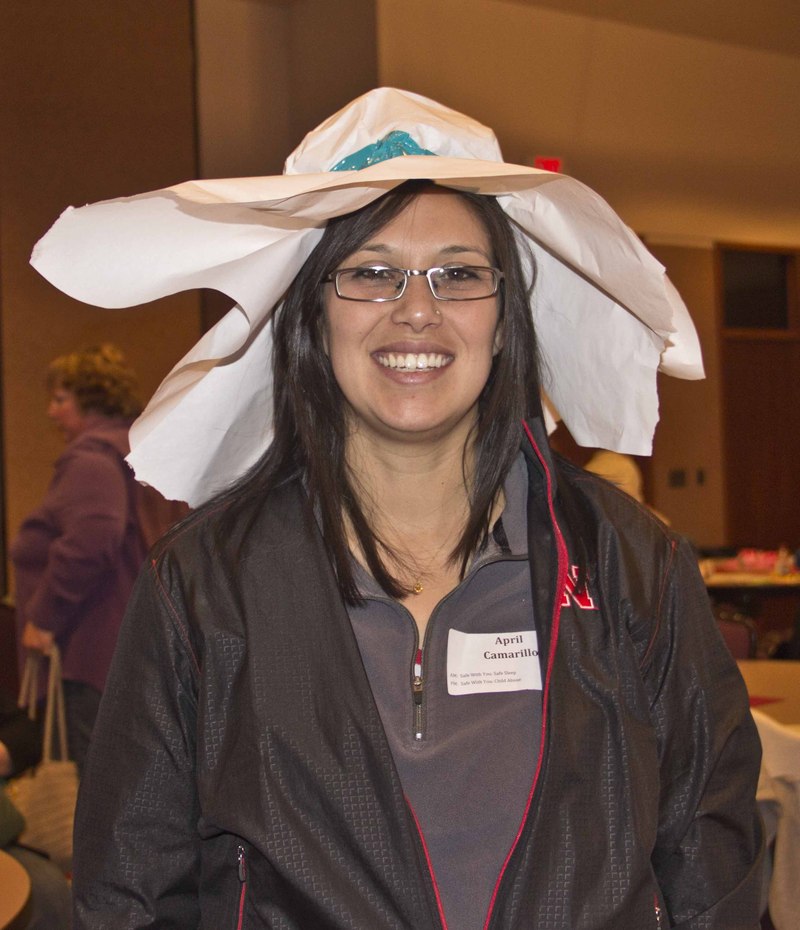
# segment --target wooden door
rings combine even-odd
[[[758,328],[760,308],[757,295],[752,294],[752,326],[726,327],[721,263],[718,262],[718,291],[721,303],[721,359],[726,491],[727,533],[730,545],[772,549],[784,545],[794,550],[800,545],[800,322],[797,303],[797,256],[784,251],[787,278],[785,291],[786,311],[781,320],[764,310],[764,316],[770,318],[771,328]]]

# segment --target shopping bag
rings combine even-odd
[[[25,821],[25,828],[17,842],[43,852],[64,871],[70,873],[72,865],[72,836],[78,785],[78,776],[76,764],[68,760],[65,711],[60,658],[57,646],[51,651],[45,718],[42,761],[35,768],[11,780],[7,787],[9,795]],[[41,657],[30,655],[26,661],[20,694],[20,706],[28,706],[29,716],[35,716],[38,688],[38,673]],[[53,752],[53,737],[57,737],[57,756]]]

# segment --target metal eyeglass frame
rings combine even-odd
[[[406,291],[409,277],[416,276],[425,276],[431,293],[436,300],[448,302],[482,300],[496,295],[504,275],[502,271],[492,266],[460,265],[462,266],[438,266],[425,269],[407,269],[384,266],[374,266],[342,268],[330,273],[323,279],[323,283],[334,283],[337,296],[341,299],[359,302],[390,302],[400,299]],[[339,276],[344,273],[362,270],[366,270],[371,267],[378,270],[403,272],[404,277],[402,286],[396,294],[390,297],[383,297],[373,298],[345,296],[340,292],[339,283]],[[493,288],[491,293],[477,297],[451,297],[441,296],[436,293],[431,277],[435,273],[449,270],[455,268],[490,270],[493,275]]]

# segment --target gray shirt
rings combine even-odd
[[[363,569],[357,576],[365,604],[348,611],[403,787],[415,814],[430,857],[449,930],[481,930],[499,874],[522,823],[530,795],[540,742],[541,689],[451,695],[447,685],[447,654],[450,629],[470,634],[510,634],[534,630],[526,525],[527,472],[521,455],[504,485],[506,506],[486,545],[476,555],[464,580],[437,605],[428,623],[424,642],[420,645],[413,617],[402,605],[387,597]],[[413,689],[421,651],[422,690]]]

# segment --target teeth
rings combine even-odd
[[[431,353],[408,353],[402,354],[388,353],[375,356],[380,364],[388,368],[410,371],[414,370],[421,371],[440,368],[449,363],[450,357],[441,354]]]

